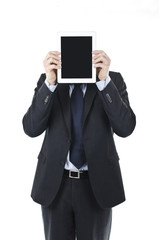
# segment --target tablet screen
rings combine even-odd
[[[92,78],[92,37],[90,36],[62,36],[61,39],[61,62],[62,60],[61,76],[63,78]]]

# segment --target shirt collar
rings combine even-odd
[[[83,83],[81,85],[82,91],[86,88],[87,84]],[[69,84],[69,87],[73,89],[75,84]]]

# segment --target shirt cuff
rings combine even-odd
[[[57,84],[55,85],[49,85],[48,81],[45,79],[45,83],[51,92],[54,92],[57,86]]]
[[[96,82],[96,84],[99,90],[102,91],[108,84],[111,80],[110,76],[109,76],[105,79],[107,80],[103,80]]]

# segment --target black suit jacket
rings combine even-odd
[[[86,93],[84,99],[83,136],[84,147],[88,166],[89,179],[96,199],[102,208],[112,207],[126,200],[125,196],[120,168],[118,155],[113,138],[114,131],[118,136],[125,137],[129,136],[134,130],[136,123],[136,118],[134,113],[130,106],[125,83],[120,73],[109,71],[111,81],[103,91],[99,91],[96,84],[88,84]],[[64,167],[71,142],[71,117],[69,91],[69,84],[59,84],[53,94],[44,83],[46,75],[42,73],[35,89],[31,105],[23,117],[23,124],[24,132],[31,137],[37,137],[45,131],[45,134],[42,146],[38,155],[38,161],[32,188],[31,195],[34,201],[46,207],[53,201],[59,189],[63,174]]]

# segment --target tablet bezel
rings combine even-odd
[[[61,32],[57,32],[57,52],[58,50],[61,54],[61,37],[66,36],[87,36],[92,37],[92,51],[95,50],[96,38],[96,32],[94,31],[59,31]],[[57,69],[57,82],[60,83],[95,83],[96,81],[96,68],[94,68],[93,62],[92,64],[92,78],[62,78],[61,73],[61,69]]]

